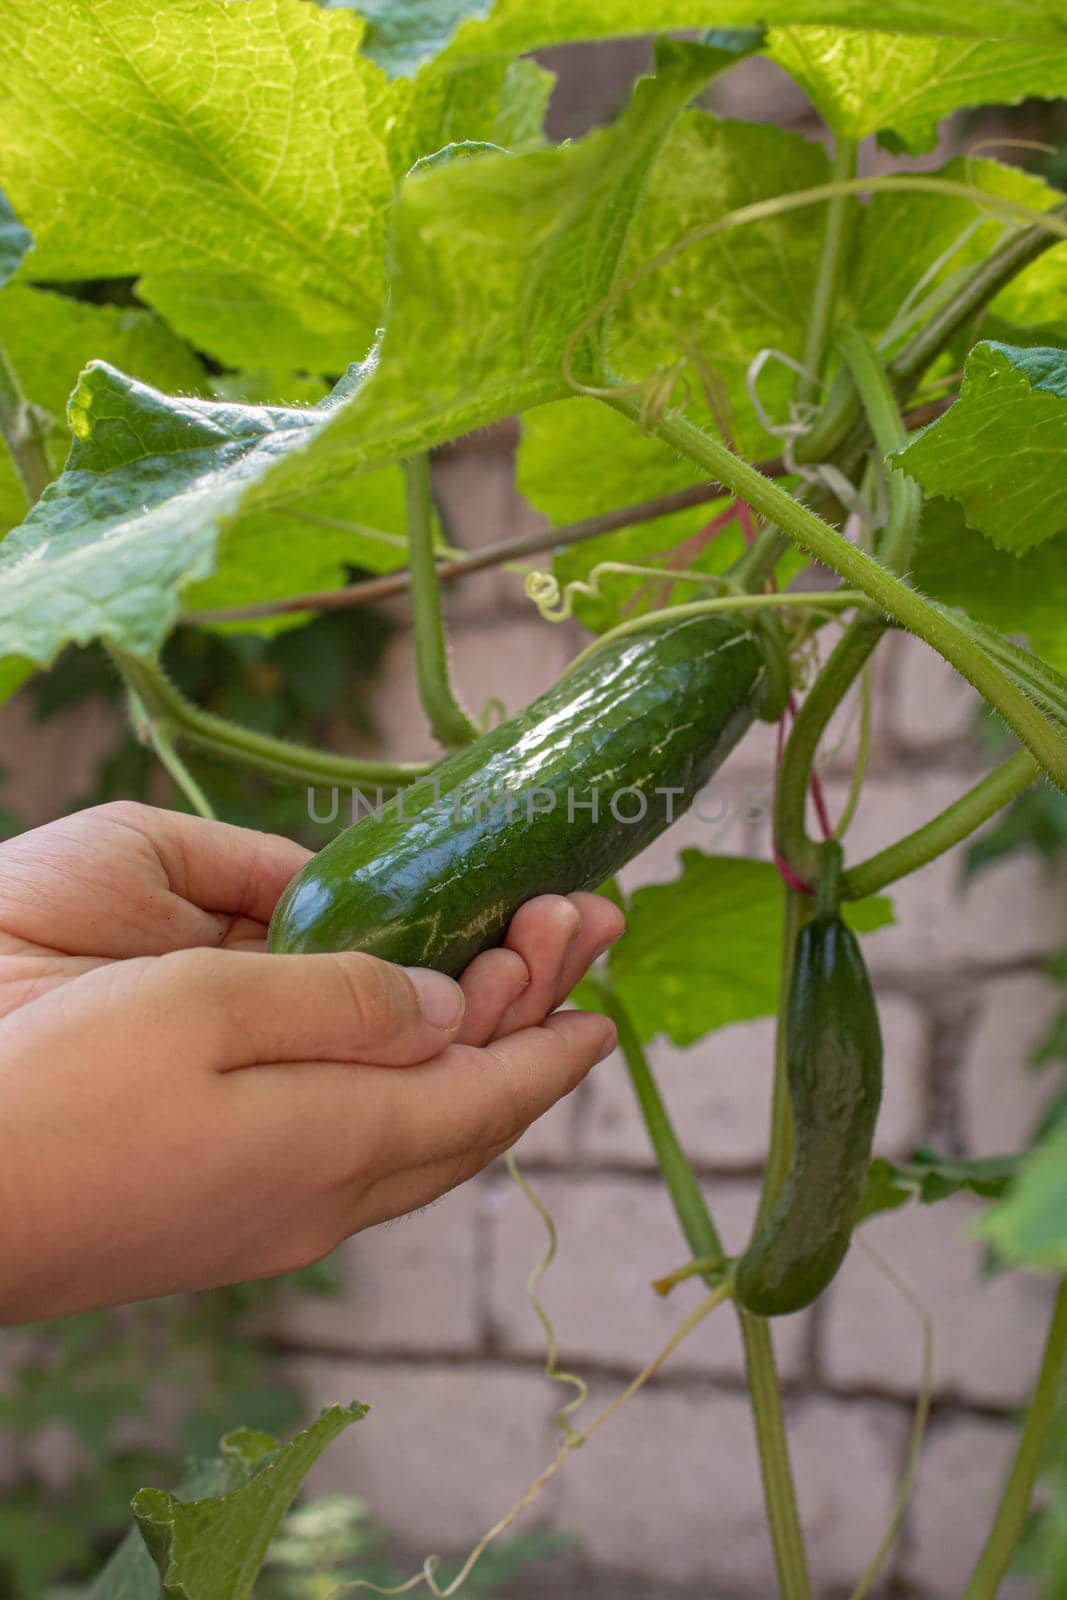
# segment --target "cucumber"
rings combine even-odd
[[[687,806],[780,687],[781,674],[764,631],[719,613],[655,623],[598,647],[528,707],[441,763],[433,772],[333,839],[288,885],[270,923],[269,948],[278,952],[364,951],[401,964],[431,966],[454,977],[479,952],[501,942],[514,911],[533,895],[595,889],[664,830]]]
[[[867,1171],[882,1091],[882,1043],[875,1000],[857,939],[837,915],[817,916],[799,932],[786,1013],[786,1066],[793,1125],[793,1156],[785,1182],[765,1221],[758,1227],[737,1269],[736,1298],[747,1310],[766,1317],[794,1312],[814,1301],[833,1279],[848,1251],[857,1204]]]

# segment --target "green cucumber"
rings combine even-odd
[[[747,1310],[766,1317],[794,1312],[814,1301],[833,1279],[848,1251],[856,1208],[867,1170],[882,1091],[882,1043],[875,999],[856,938],[836,914],[817,917],[800,929],[786,1012],[786,1067],[793,1126],[793,1156],[781,1191],[740,1261],[736,1281],[737,1299]]]
[[[337,836],[296,876],[279,901],[269,929],[269,948],[278,952],[361,950],[401,964],[430,966],[454,976],[479,952],[500,942],[517,907],[535,895],[596,888],[656,837],[687,807],[779,687],[779,675],[768,669],[766,635],[723,613],[661,621],[604,643],[525,709],[447,759],[430,774]]]

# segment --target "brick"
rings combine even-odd
[[[1030,1055],[1041,1041],[1053,1016],[1064,1004],[1064,989],[1040,974],[1019,974],[992,980],[983,985],[977,1004],[980,1012],[959,1068],[959,1096],[966,1151],[976,1156],[991,1155],[1024,1147],[1057,1085],[1051,1073],[1033,1071],[1028,1064]]]
[[[685,1051],[658,1037],[649,1048],[649,1056],[669,1112],[692,1161],[725,1170],[752,1170],[761,1164],[766,1151],[773,1065],[774,1025],[772,1018],[727,1027],[708,1035]],[[597,1068],[588,1081],[588,1100],[580,1122],[579,1147],[583,1157],[652,1169],[655,1160],[621,1054],[616,1053]]]
[[[392,1354],[429,1351],[447,1352],[474,1349],[479,1335],[475,1294],[477,1189],[468,1183],[425,1210],[359,1234],[342,1246],[337,1258],[345,1288],[340,1298],[287,1293],[271,1316],[271,1331],[284,1339],[326,1351],[382,1351]]]
[[[651,1045],[649,1055],[673,1122],[683,1133],[686,1152],[695,1162],[725,1171],[746,1171],[760,1166],[766,1154],[774,1049],[774,1021],[769,1018],[719,1029],[684,1051],[659,1038]],[[921,1016],[914,1004],[898,995],[883,996],[880,1007],[886,1061],[885,1090],[875,1146],[879,1154],[903,1156],[921,1137],[925,1113],[925,1039]],[[620,1162],[648,1169],[653,1163],[649,1142],[621,1056],[616,1054],[597,1069],[588,1082],[588,1100],[579,1122],[580,1151],[591,1159]]]
[[[548,526],[548,519],[533,510],[515,489],[513,455],[506,450],[473,454],[459,451],[436,457],[433,466],[433,491],[446,528],[447,541],[465,551],[478,551],[486,546],[536,533]],[[497,617],[506,610],[526,614],[531,620],[538,616],[532,602],[525,597],[522,576],[495,567],[466,575],[460,582],[445,587],[443,608],[449,622],[478,616]],[[528,558],[535,565],[551,566],[551,553]]]
[[[579,1115],[578,1102],[585,1095],[587,1086],[583,1083],[576,1090],[559,1101],[543,1116],[530,1126],[515,1146],[515,1153],[520,1162],[533,1161],[563,1162],[569,1159],[573,1151],[576,1120]],[[494,1169],[506,1175],[502,1160]]]
[[[1026,1397],[1038,1367],[1050,1301],[1050,1287],[1045,1280],[1021,1272],[981,1277],[983,1249],[966,1231],[980,1208],[963,1196],[928,1207],[912,1205],[864,1224],[840,1274],[828,1292],[822,1347],[829,1379],[834,1386],[859,1386],[912,1395],[920,1378],[921,1328],[914,1308],[861,1247],[865,1243],[897,1272],[933,1321],[935,1392],[991,1405],[1016,1406]]]
[[[332,1403],[359,1399],[371,1405],[371,1414],[338,1437],[313,1470],[308,1486],[314,1494],[345,1492],[366,1499],[378,1520],[416,1550],[457,1552],[474,1543],[514,1503],[553,1458],[557,1442],[550,1418],[560,1403],[558,1387],[538,1374],[509,1372],[487,1366],[446,1366],[397,1363],[369,1364],[316,1356],[287,1361],[285,1369],[314,1412]],[[537,1520],[551,1519],[558,1507],[560,1486],[557,1478],[519,1526],[525,1532]]]
[[[976,693],[958,673],[922,640],[907,634],[899,634],[886,641],[884,647],[891,669],[885,708],[894,741],[904,751],[941,756],[952,745],[975,748],[974,720],[980,701]]]
[[[663,1185],[656,1180],[607,1178],[576,1179],[539,1176],[535,1190],[553,1216],[558,1230],[558,1253],[537,1291],[553,1322],[564,1362],[619,1365],[637,1372],[666,1341],[704,1293],[698,1281],[682,1283],[666,1299],[653,1293],[650,1282],[684,1263],[688,1254]],[[544,1335],[526,1295],[526,1277],[545,1250],[545,1227],[520,1191],[508,1184],[493,1190],[491,1313],[501,1348],[509,1355],[543,1359]],[[693,1333],[672,1361],[675,1368],[734,1378],[743,1377],[741,1344],[734,1315],[725,1305]],[[728,1250],[740,1250],[748,1237],[759,1191],[755,1184],[724,1184],[710,1191],[714,1212]],[[795,1377],[803,1366],[807,1315],[778,1320],[775,1331],[783,1376]]]
[[[697,1384],[682,1388],[658,1387],[639,1392],[567,1463],[559,1525],[578,1539],[580,1551],[599,1567],[610,1567],[678,1583],[699,1583],[703,1594],[767,1596],[776,1591],[773,1560],[765,1519],[751,1415],[746,1399]],[[591,1396],[590,1415],[606,1405],[617,1391],[598,1383]]]
[[[562,1524],[595,1563],[678,1583],[699,1583],[701,1594],[766,1596],[777,1591],[760,1481],[751,1413],[745,1398],[687,1384],[681,1389],[654,1386],[633,1397],[567,1466]],[[831,1585],[852,1583],[870,1558],[887,1521],[894,1493],[905,1422],[891,1407],[815,1401],[789,1408],[787,1424],[816,1592],[823,1595]],[[610,1399],[611,1391],[598,1384],[589,1410],[596,1411]]]
[[[909,1514],[904,1573],[925,1600],[959,1600],[986,1536],[1017,1441],[1016,1428],[989,1420],[953,1420],[931,1428],[926,1439]],[[999,1600],[1036,1600],[1035,1588],[1025,1580],[1009,1577],[997,1591]]]
[[[842,1593],[852,1588],[871,1559],[887,1527],[898,1487],[910,1421],[904,1409],[874,1402],[845,1402],[812,1398],[787,1409],[786,1423],[800,1510],[814,1586],[819,1595],[840,1584]]]
[[[488,696],[501,698],[509,714],[520,709],[558,678],[575,650],[574,637],[566,626],[552,625],[535,617],[461,626],[450,631],[450,655],[457,692],[473,716],[478,716]],[[381,736],[380,748],[399,760],[436,760],[441,754],[419,703],[415,677],[413,640],[409,631],[395,633],[387,647],[381,670],[371,692],[371,709]]]

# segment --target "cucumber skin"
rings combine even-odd
[[[811,1303],[831,1282],[848,1252],[857,1204],[866,1175],[881,1098],[883,1050],[875,999],[857,939],[837,916],[810,921],[799,933],[786,1016],[786,1066],[794,1130],[792,1163],[779,1196],[742,1257],[736,1279],[737,1300],[747,1309],[761,1316],[787,1315]]]
[[[675,817],[683,811],[747,729],[768,693],[766,663],[756,633],[726,616],[709,615],[651,626],[605,645],[525,708],[331,841],[288,885],[270,922],[269,949],[283,953],[359,950],[405,965],[430,966],[455,977],[481,951],[501,942],[514,911],[535,895],[594,889],[670,825],[670,800],[652,790],[670,785],[684,792],[673,797]],[[616,821],[608,809],[612,794],[632,785],[648,798],[645,819],[629,824]],[[528,817],[532,790],[551,790],[557,809]],[[599,821],[579,804],[599,788]],[[617,803],[627,816],[639,807],[632,793]],[[473,800],[478,793],[495,797],[479,816]],[[504,795],[519,790],[509,820]],[[567,816],[568,787],[573,797],[573,822]]]

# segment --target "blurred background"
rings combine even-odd
[[[533,1480],[555,1451],[554,1410],[566,1396],[543,1376],[543,1336],[523,1287],[544,1246],[543,1225],[500,1166],[423,1214],[369,1234],[298,1277],[0,1334],[0,1600],[39,1600],[77,1593],[124,1528],[130,1495],[143,1483],[174,1484],[185,1453],[206,1454],[238,1423],[286,1434],[330,1401],[367,1400],[373,1413],[329,1450],[259,1589],[265,1600],[318,1600],[348,1575],[395,1583],[433,1550],[460,1556]],[[921,1364],[922,1319],[886,1269],[901,1274],[935,1328],[934,1399],[915,1497],[880,1594],[956,1598],[983,1538],[1042,1342],[1050,1285],[1029,1274],[990,1274],[967,1230],[973,1205],[957,1200],[876,1219],[822,1303],[776,1328],[804,1520],[819,1597],[845,1596],[880,1539],[904,1465]],[[969,857],[959,852],[896,889],[897,924],[868,941],[887,1043],[887,1092],[877,1148],[898,1159],[926,1143],[949,1155],[993,1155],[1020,1146],[1063,1091],[1067,1052],[1063,803],[1044,790],[1020,801]],[[476,1597],[758,1600],[775,1586],[738,1340],[730,1317],[703,1325],[658,1379],[565,1467],[508,1544],[490,1554],[463,1592]],[[661,1301],[648,1286],[684,1258],[619,1061],[612,1059],[519,1145],[521,1166],[557,1220],[561,1248],[542,1295],[557,1324],[562,1358],[591,1382],[590,1414],[643,1365],[695,1302],[692,1284]],[[404,604],[328,616],[271,640],[181,629],[168,648],[167,666],[186,693],[247,725],[339,749],[433,756],[417,703]],[[0,825],[8,834],[80,806],[119,796],[179,804],[153,757],[125,731],[117,684],[102,654],[67,655],[0,712]],[[855,845],[864,854],[919,824],[992,762],[996,741],[965,685],[917,641],[893,638],[878,665],[872,759]],[[667,1098],[732,1248],[743,1244],[756,1202],[770,1095],[772,1024],[728,1027],[690,1051],[654,1051]],[[458,687],[477,706],[488,682],[513,711],[555,678],[584,635],[539,621],[515,577],[493,571],[473,577],[447,599]],[[437,454],[433,487],[450,542],[472,549],[543,525],[513,489],[514,432],[504,425]],[[715,781],[717,823],[687,819],[630,868],[630,885],[671,876],[679,848],[766,855],[774,741],[754,733]],[[559,75],[549,122],[553,137],[574,136],[615,114],[650,48],[637,41],[547,52],[543,62]],[[1058,153],[1014,152],[1054,182],[1067,178],[1067,112],[1045,103],[956,117],[923,167],[989,138],[1041,140]],[[309,824],[306,794],[199,761],[194,768],[228,819],[322,842],[331,830]],[[801,92],[767,61],[744,62],[716,89],[715,109],[823,135]],[[1042,1593],[1067,1594],[1067,1421],[1052,1455],[1030,1560],[1060,1573]],[[847,789],[854,715],[844,716],[826,776],[832,800]],[[1004,1594],[1035,1595],[1035,1582],[1019,1576]],[[890,163],[872,146],[862,170]]]

